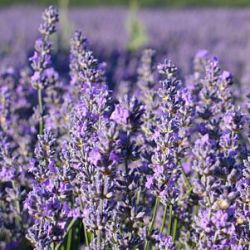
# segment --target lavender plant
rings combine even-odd
[[[221,70],[218,59],[204,50],[197,53],[194,60],[193,74],[185,77],[169,59],[156,66],[155,51],[148,49],[143,52],[140,63],[136,60],[128,66],[139,72],[137,78],[131,77],[127,67],[121,68],[126,78],[127,87],[120,82],[120,91],[113,91],[109,88],[108,65],[99,62],[83,34],[79,30],[73,34],[70,47],[69,74],[55,68],[53,57],[51,34],[55,33],[58,13],[55,7],[51,6],[43,12],[43,22],[39,29],[40,37],[35,43],[35,51],[31,61],[32,70],[25,68],[21,70],[7,68],[0,73],[0,249],[72,250],[83,249],[97,250],[108,249],[140,249],[147,250],[198,249],[249,250],[249,145],[249,105],[239,104],[232,92],[233,80],[231,73]],[[124,66],[128,58],[123,58]]]
[[[50,35],[54,33],[56,29],[56,24],[58,21],[58,12],[54,7],[50,6],[49,8],[45,10],[42,17],[44,22],[40,25],[39,30],[41,37],[35,41],[35,50],[34,54],[32,58],[30,58],[32,67],[34,71],[33,75],[31,78],[32,86],[37,89],[38,97],[38,102],[39,124],[39,133],[42,134],[43,132],[43,111],[44,113],[42,91],[48,83],[48,73],[49,75],[48,69],[51,62],[51,47],[52,45],[49,39]]]

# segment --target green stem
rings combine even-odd
[[[188,188],[189,193],[192,189],[192,186],[189,180],[188,179],[186,174],[183,168],[181,166],[181,172],[184,178],[186,184]]]
[[[102,237],[101,233],[101,229],[99,228],[98,228],[97,235],[97,243],[99,248],[101,248],[101,235]],[[101,197],[100,205],[101,213],[102,215],[103,211],[103,197]]]
[[[169,212],[168,227],[168,231],[167,232],[169,236],[171,233],[172,219],[172,208],[173,210],[172,205],[171,203],[169,206]]]
[[[180,241],[179,241],[177,245],[177,250],[181,250],[182,245]]]
[[[94,239],[94,234],[92,232],[90,235],[90,241],[91,243]]]
[[[88,246],[90,242],[89,243],[89,239],[86,224],[85,226],[82,220],[82,224],[84,231],[84,238],[86,246]],[[80,207],[82,210],[84,206],[83,205],[81,199],[80,201]],[[90,240],[91,242],[91,238],[90,236]]]
[[[159,205],[159,201],[160,201],[159,197],[156,197],[155,203],[154,207],[153,212],[152,220],[149,226],[148,233],[148,238],[150,238],[152,231],[153,230],[156,218]],[[148,250],[149,244],[149,240],[146,240],[144,249],[147,250]]]
[[[173,233],[173,241],[177,240],[176,239],[177,233],[178,222],[178,218],[176,217],[174,218]]]
[[[15,217],[16,223],[17,226],[23,228],[23,226],[21,222],[22,222],[21,213],[20,205],[20,201],[17,195],[14,202],[15,203],[15,207],[17,211],[17,213]],[[10,181],[12,182],[12,186],[14,190],[14,192],[18,193],[19,191],[15,180]]]
[[[198,215],[199,207],[198,205],[194,205],[193,210],[192,219],[191,223],[193,223],[195,219],[196,216]]]
[[[138,205],[140,201],[140,198],[141,190],[140,188],[138,192],[137,192],[136,205]]]
[[[198,213],[198,205],[195,205],[194,207],[193,214],[196,216]]]
[[[38,100],[39,116],[40,114],[39,121],[39,133],[40,135],[43,134],[43,109],[42,94],[42,89],[38,89]]]
[[[86,226],[84,225],[83,224],[84,228],[84,232],[85,244],[87,247],[89,244],[88,235]]]
[[[55,244],[54,240],[51,244],[51,246],[52,250],[55,250]]]
[[[163,233],[165,226],[167,214],[167,205],[164,205],[164,211],[162,220],[162,224],[161,227],[160,232]]]
[[[106,177],[104,174],[103,181],[103,185],[101,197],[100,202],[101,222],[102,220],[104,205],[104,197],[107,191],[106,186],[107,188],[106,181]],[[105,239],[105,235],[102,235],[101,229],[99,228],[98,227],[97,236],[98,247],[101,249],[101,238],[104,237]]]
[[[67,244],[66,249],[69,250],[71,249],[72,235],[72,227],[69,231],[67,239]]]
[[[97,232],[97,238],[98,246],[100,249],[101,245],[101,231],[99,228]]]

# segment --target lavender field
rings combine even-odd
[[[75,8],[58,10],[54,5],[46,8],[14,6],[0,9],[0,250],[214,250],[250,250],[250,63],[250,9],[141,9],[137,12],[123,8]]]
[[[156,49],[161,56],[170,58],[176,62],[185,73],[190,73],[192,69],[191,62],[198,50],[204,49],[208,50],[211,54],[219,57],[224,67],[228,69],[234,76],[241,77],[246,81],[249,75],[249,71],[250,31],[249,21],[250,19],[250,9],[185,9],[181,10],[175,9],[152,10],[148,9],[141,9],[138,14],[139,20],[143,23],[149,40],[144,44],[144,48],[151,48]],[[81,29],[91,42],[97,53],[100,53],[100,57],[104,57],[108,58],[113,54],[126,52],[127,44],[129,40],[129,36],[125,26],[128,15],[128,10],[124,8],[112,8],[98,7],[100,8],[77,9],[71,8],[68,14],[69,38],[75,29]],[[28,60],[27,52],[32,53],[34,41],[38,34],[37,28],[40,23],[40,13],[44,10],[36,7],[17,7],[0,8],[0,33],[5,35],[1,35],[0,45],[1,61],[3,60],[2,66],[7,64],[11,66],[27,64]],[[64,29],[61,26],[59,30]]]

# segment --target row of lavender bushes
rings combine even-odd
[[[36,41],[34,53],[30,60],[31,68],[17,71],[9,69],[1,72],[0,81],[0,238],[0,249],[72,250],[77,249],[105,250],[110,249],[151,249],[248,250],[250,237],[249,229],[249,186],[250,182],[249,155],[250,109],[247,101],[239,105],[231,90],[232,78],[230,73],[221,69],[217,58],[209,55],[207,51],[200,51],[194,59],[193,74],[186,77],[188,84],[180,79],[177,67],[168,59],[157,65],[154,60],[155,52],[149,49],[144,51],[141,58],[136,81],[129,85],[117,83],[119,90],[114,93],[108,88],[105,71],[106,64],[98,62],[81,32],[76,31],[71,40],[69,69],[69,76],[61,75],[53,68],[51,35],[55,33],[58,20],[58,10],[51,6],[43,12],[43,21],[39,28],[40,36]]]
[[[54,44],[54,51],[61,49],[60,53],[54,53],[53,64],[60,73],[68,71],[68,50],[64,54],[61,47],[68,49],[71,33],[77,29],[84,31],[84,35],[91,40],[90,48],[94,50],[96,56],[102,61],[108,61],[106,70],[107,74],[108,84],[113,88],[116,82],[136,80],[136,69],[139,62],[141,51],[130,53],[127,48],[134,48],[144,43],[144,48],[152,48],[158,50],[156,55],[158,63],[165,57],[172,59],[186,75],[192,73],[192,59],[199,48],[207,48],[211,54],[219,55],[221,66],[230,70],[233,74],[238,85],[239,91],[245,92],[244,87],[250,84],[250,69],[248,51],[250,51],[250,28],[249,24],[250,14],[250,9],[142,9],[129,11],[124,8],[67,8],[61,3],[60,10],[60,27],[57,32]],[[0,9],[0,31],[1,35],[0,44],[0,70],[5,66],[22,66],[27,63],[27,58],[33,54],[33,45],[40,19],[41,8],[24,6],[14,6]],[[128,22],[128,18],[133,21]]]

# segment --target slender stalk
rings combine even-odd
[[[148,238],[150,238],[152,231],[153,230],[156,218],[159,205],[159,201],[160,201],[159,197],[156,197],[154,208],[153,210],[153,214],[151,222],[149,226],[148,233]],[[149,245],[149,241],[147,240],[146,240],[144,248],[146,250],[148,250]]]
[[[55,244],[54,240],[51,244],[51,249],[54,250],[55,250]]]
[[[181,246],[182,247],[180,240],[177,245],[177,250],[181,250]]]
[[[91,243],[94,239],[94,234],[92,232],[90,235],[90,241]]]
[[[42,89],[39,88],[38,91],[38,100],[39,116],[40,114],[39,121],[39,133],[40,135],[43,134],[43,108],[42,93]]]
[[[172,238],[173,236],[173,241],[177,240],[176,239],[177,233],[178,222],[178,218],[176,216],[174,219],[173,229],[173,233]]]
[[[186,174],[182,167],[181,168],[181,172],[184,178],[186,184],[188,188],[188,191],[191,192],[192,188],[192,186],[189,180],[188,179]]]
[[[18,194],[15,198],[14,205],[15,203],[15,207],[17,211],[17,215],[15,217],[16,223],[18,226],[19,227],[22,229],[23,229],[23,226],[21,222],[22,221],[21,214],[20,204],[20,200],[18,196]],[[14,180],[10,181],[12,182],[12,186],[16,194],[19,192],[18,188],[16,184],[16,181]]]
[[[89,244],[88,234],[87,229],[85,225],[83,225],[84,229],[84,235],[85,241],[85,245],[88,246]]]
[[[141,189],[139,189],[139,191],[137,193],[136,201],[136,205],[138,205],[140,201]]]
[[[159,201],[160,201],[159,197],[157,197],[155,203],[155,205],[153,211],[153,215],[151,223],[149,230],[150,235],[152,231],[155,223],[157,213],[159,205]]]
[[[102,237],[101,233],[101,229],[99,228],[98,227],[97,236],[98,247],[101,248],[101,235]],[[101,197],[100,206],[101,211],[101,215],[102,217],[103,209],[103,197]]]
[[[198,209],[199,209],[198,205],[195,205],[194,207],[193,214],[196,216],[198,213]]]
[[[73,230],[73,234],[74,238],[72,242],[72,246],[70,250],[77,249],[79,249],[80,240],[81,224],[79,223],[76,224],[78,225],[71,230]]]
[[[102,230],[98,229],[97,236],[98,247],[100,248],[101,246],[101,231]]]
[[[82,224],[84,231],[84,237],[86,246],[88,246],[92,239],[91,238],[91,233],[90,236],[90,242],[89,240],[88,231],[87,233],[87,228],[83,221],[82,220]],[[80,206],[81,210],[82,210],[84,206],[83,205],[82,200],[80,200]]]
[[[126,192],[128,196],[129,203],[131,204],[131,198],[129,194],[129,188],[127,179],[129,174],[129,166],[128,159],[129,158],[125,157],[125,161],[124,162],[125,166],[126,182]],[[128,138],[126,144],[126,151],[128,150],[130,141],[130,135],[129,133]]]
[[[192,222],[194,222],[196,216],[198,215],[199,207],[198,205],[194,205],[193,209]]]
[[[67,243],[66,250],[70,250],[71,249],[72,237],[72,227],[69,231],[67,239]]]
[[[107,178],[104,174],[103,178],[103,182],[102,193],[100,201],[100,207],[101,220],[99,221],[102,221],[103,212],[104,208],[104,199],[105,195],[107,192]],[[105,235],[102,235],[101,229],[98,229],[97,233],[97,237],[98,247],[101,248],[101,238],[104,237],[105,239]]]
[[[160,232],[163,233],[165,226],[167,214],[167,205],[164,205],[164,211],[162,221]]]
[[[168,231],[167,232],[169,236],[171,234],[172,220],[172,204],[170,204],[169,207],[169,211],[168,226]]]

